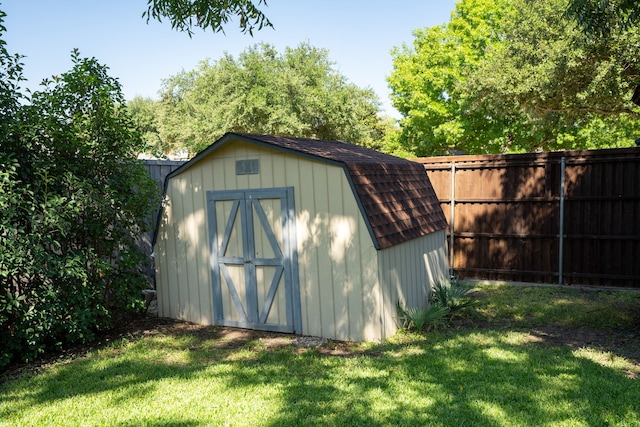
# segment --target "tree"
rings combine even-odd
[[[271,23],[258,7],[263,4],[267,5],[266,0],[259,0],[255,2],[251,0],[229,0],[225,1],[213,0],[147,0],[147,10],[142,16],[147,18],[147,23],[151,18],[160,21],[165,18],[169,20],[173,29],[187,32],[191,37],[194,27],[200,27],[205,30],[210,29],[215,32],[224,32],[224,25],[236,16],[239,20],[239,26],[242,32],[252,34],[254,29],[260,30],[264,27],[272,27]]]
[[[160,137],[159,132],[159,110],[158,112],[159,103],[150,98],[143,98],[138,96],[127,102],[127,109],[132,116],[137,127],[141,134],[145,144],[142,150],[145,153],[155,156],[161,156],[165,153],[171,151],[169,147],[164,142]]]
[[[612,34],[617,35],[623,34],[629,30],[637,27],[640,22],[640,4],[634,0],[569,0],[569,4],[565,12],[564,16],[577,22],[580,28],[589,40],[609,38]],[[636,105],[640,105],[640,83],[635,88],[632,100]]]
[[[626,30],[636,26],[640,20],[640,4],[635,0],[569,0],[569,3],[565,11],[564,16],[575,20],[581,27],[585,35],[605,38],[614,33]]]
[[[638,74],[639,40],[635,30],[594,43],[563,18],[566,0],[537,1],[513,0],[497,3],[474,0],[463,0],[458,4],[450,22],[446,25],[415,32],[414,49],[405,48],[394,51],[394,70],[389,79],[395,105],[403,115],[401,143],[418,155],[443,154],[454,149],[470,153],[490,153],[625,146],[630,145],[640,132],[636,110],[629,101]]]
[[[296,48],[289,48],[281,55],[271,45],[263,44],[246,49],[237,59],[227,54],[218,61],[203,61],[196,70],[184,72],[167,79],[161,92],[160,123],[160,135],[168,145],[196,152],[206,147],[225,133],[231,131],[343,140],[373,147],[383,139],[386,128],[378,115],[379,100],[371,89],[362,89],[348,82],[346,78],[335,70],[326,50],[318,49],[304,43]]]
[[[23,78],[20,57],[9,55],[2,37],[2,12],[0,12],[0,195],[0,364],[0,368],[15,360],[31,360],[43,352],[73,343],[91,340],[95,332],[112,327],[120,315],[143,306],[140,291],[146,284],[146,276],[139,266],[146,261],[137,244],[137,236],[147,228],[146,219],[158,201],[157,188],[142,165],[134,159],[143,142],[126,110],[118,81],[107,75],[107,68],[93,59],[82,59],[77,52],[72,53],[73,69],[47,82],[45,86],[28,97],[22,94],[19,86]]]
[[[503,130],[504,124],[500,117],[489,117],[482,111],[471,108],[473,94],[465,91],[461,85],[478,66],[491,46],[501,41],[503,17],[512,11],[508,1],[478,0],[464,0],[458,3],[448,24],[415,31],[413,46],[404,45],[392,51],[394,69],[388,79],[394,107],[402,114],[400,143],[408,150],[419,156],[442,154],[455,150],[463,150],[469,152],[501,152],[504,145]]]
[[[475,96],[474,108],[486,110],[490,115],[499,115],[525,121],[529,135],[519,134],[520,146],[525,149],[561,149],[611,147],[629,145],[640,135],[639,112],[630,101],[635,86],[640,78],[640,32],[632,29],[623,34],[613,34],[605,39],[593,40],[579,31],[562,17],[567,3],[563,0],[553,0],[542,2],[515,0],[514,4],[520,12],[504,22],[504,42],[495,45],[463,87]],[[621,138],[613,141],[607,135],[616,135]],[[604,126],[609,132],[597,131]]]

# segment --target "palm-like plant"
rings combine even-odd
[[[433,304],[427,308],[415,307],[408,309],[403,308],[399,303],[397,304],[398,318],[402,327],[411,330],[421,331],[430,329],[433,326],[442,322],[449,312],[449,308],[447,307]]]
[[[451,280],[441,280],[437,282],[432,286],[431,301],[432,305],[447,307],[452,316],[457,312],[465,308],[475,305],[478,301],[471,296],[474,287],[460,282],[456,277]]]

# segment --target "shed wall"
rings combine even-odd
[[[212,288],[209,265],[209,249],[206,204],[206,191],[284,187],[294,187],[298,264],[303,334],[343,340],[381,340],[381,324],[383,304],[378,276],[379,272],[377,253],[344,172],[341,167],[238,141],[233,144],[220,148],[194,166],[171,178],[167,187],[167,203],[156,246],[156,257],[162,257],[164,262],[157,263],[157,283],[160,315],[205,324],[213,324]],[[236,175],[235,161],[259,158],[261,173],[253,175]]]
[[[382,291],[383,316],[382,321],[383,338],[388,338],[396,332],[397,328],[396,315],[398,301],[404,308],[426,307],[432,284],[448,277],[448,264],[445,240],[446,236],[446,228],[436,232],[417,238],[378,252],[379,262],[379,273]]]
[[[167,196],[155,249],[156,257],[156,282],[159,304],[159,315],[204,324],[212,324],[213,318],[209,266],[208,233],[206,226],[206,212],[202,177],[191,174],[180,179],[170,180],[167,189]]]

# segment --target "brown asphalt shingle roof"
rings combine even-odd
[[[384,249],[445,228],[447,224],[444,214],[424,168],[421,164],[385,154],[346,142],[250,134],[228,133],[193,159],[192,162],[205,155],[217,146],[234,139],[265,145],[290,152],[295,152],[321,160],[340,163],[344,166],[364,216],[368,223],[377,249]]]

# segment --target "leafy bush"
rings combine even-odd
[[[436,305],[431,305],[427,308],[416,307],[409,309],[404,308],[398,303],[397,305],[398,319],[402,328],[409,330],[422,331],[430,329],[431,327],[442,323],[449,312],[449,308]]]
[[[473,287],[461,282],[456,278],[449,280],[441,280],[433,284],[430,301],[434,305],[445,307],[448,309],[452,317],[462,309],[472,306],[477,302],[471,295]]]
[[[0,368],[16,360],[31,360],[46,351],[68,344],[92,340],[95,332],[112,327],[120,314],[144,307],[140,292],[147,284],[140,267],[145,261],[137,243],[137,236],[148,227],[144,220],[158,201],[157,189],[144,167],[135,160],[136,150],[142,146],[142,141],[125,109],[119,82],[107,75],[107,68],[93,59],[82,59],[76,50],[72,53],[73,69],[44,83],[41,89],[27,97],[20,92],[19,84],[23,80],[20,56],[10,56],[1,37],[5,30],[1,23],[4,14],[0,11],[0,343]]]

